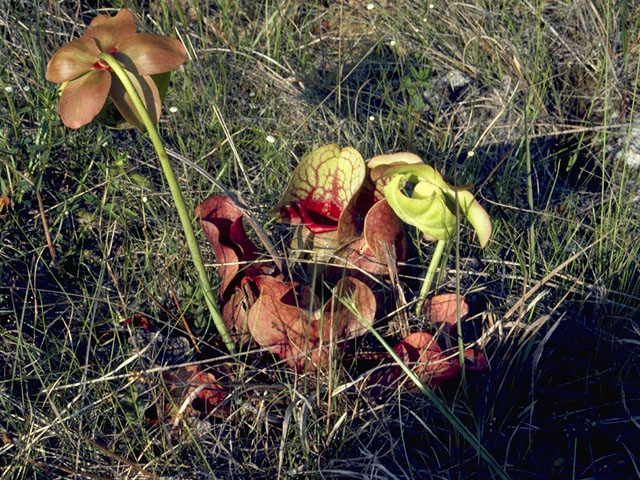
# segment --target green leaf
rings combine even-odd
[[[390,182],[385,186],[383,190],[389,204],[399,218],[408,224],[417,227],[429,240],[449,240],[454,235],[456,226],[456,218],[447,207],[441,189],[435,189],[430,182],[420,182],[414,187],[413,197],[406,196],[402,190],[405,182],[411,179],[411,175],[393,175]],[[427,194],[430,189],[432,194]]]
[[[417,227],[429,240],[450,240],[456,232],[456,201],[459,207],[460,213],[466,217],[477,233],[482,249],[487,244],[492,232],[491,222],[488,214],[474,198],[472,194],[468,191],[448,185],[438,171],[427,165],[421,164],[413,164],[393,167],[383,172],[383,176],[391,178],[383,190],[389,204],[395,212],[404,222]],[[412,186],[413,190],[409,197],[404,192],[407,186]]]
[[[490,218],[486,211],[473,196],[469,191],[462,190],[457,192],[457,197],[461,212],[465,215],[467,219],[477,233],[481,249],[486,246],[490,238],[492,231],[492,226]],[[455,197],[456,191],[448,191],[447,195]]]

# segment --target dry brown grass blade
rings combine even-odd
[[[44,205],[42,199],[41,193],[38,191],[36,191],[36,197],[38,202],[38,206],[46,240],[48,249],[54,264],[58,270],[62,271],[60,264],[58,262],[48,226],[48,222],[44,210]]]
[[[119,455],[113,452],[102,446],[93,440],[82,435],[82,440],[90,444],[101,452],[117,462],[128,466],[137,472],[153,480],[161,480],[161,478],[153,473],[149,472],[143,468],[138,465]]]
[[[66,467],[62,465],[56,465],[37,461],[27,458],[26,462],[44,471],[53,470],[59,470],[72,475],[82,477],[86,477],[95,480],[111,480],[111,478],[97,475],[84,471],[79,471]]]
[[[574,254],[555,268],[522,296],[503,316],[502,320],[508,320],[517,310],[521,309],[528,299],[566,267],[578,258],[586,254],[591,249],[608,237],[608,235],[604,235],[581,251]]]

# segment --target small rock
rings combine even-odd
[[[640,120],[635,120],[628,134],[628,137],[624,136],[618,141],[619,145],[619,149],[616,155],[616,159],[624,161],[629,168],[634,169],[640,168]]]

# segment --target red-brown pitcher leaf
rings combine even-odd
[[[224,322],[235,343],[241,344],[246,344],[249,340],[248,317],[248,310],[255,300],[249,288],[240,287],[235,289],[224,302],[221,307],[221,314]]]
[[[302,223],[315,234],[337,229],[340,216],[363,183],[366,171],[366,167],[361,156],[355,149],[348,147],[341,149],[335,143],[320,147],[302,158],[292,175],[286,190],[279,202],[271,211],[278,221],[294,224]]]
[[[257,249],[247,236],[242,223],[243,212],[235,206],[230,198],[220,195],[209,197],[200,205],[196,209],[195,214],[213,248],[218,265],[218,271],[222,281],[220,290],[221,294],[228,297],[227,288],[233,282],[241,267],[240,262],[251,262],[257,258]]]
[[[398,261],[404,261],[406,257],[407,244],[406,237],[404,233],[403,224],[393,211],[386,200],[380,200],[373,205],[365,217],[364,228],[364,238],[367,244],[381,263],[386,263],[387,253],[395,251],[395,256]]]
[[[315,212],[298,203],[282,206],[278,218],[280,222],[295,225],[301,224],[308,228],[311,233],[318,234],[328,232],[334,232],[338,227],[338,222],[329,217]]]
[[[361,270],[376,275],[383,275],[388,274],[389,270],[387,263],[379,260],[378,259],[363,237],[361,237],[349,246],[350,250],[345,264],[350,268]]]
[[[339,217],[337,235],[337,239],[339,243],[343,244],[348,242],[359,236],[361,236],[364,228],[365,217],[376,201],[374,198],[374,184],[366,177],[357,194],[353,196]]]
[[[133,317],[129,317],[122,322],[123,326],[132,326],[136,328],[140,328],[146,332],[151,332],[153,329],[150,321],[143,315],[138,313],[134,313]]]
[[[265,275],[254,277],[253,281],[259,291],[259,295],[269,295],[281,299],[299,285],[297,282],[284,282],[283,277],[280,275],[276,277]]]
[[[426,332],[415,332],[408,335],[394,347],[394,351],[406,364],[416,364],[429,361],[435,355],[441,353],[441,349],[435,340],[434,336]]]
[[[364,213],[362,225],[362,235],[345,248],[348,268],[356,268],[372,274],[380,275],[389,274],[389,262],[396,263],[406,260],[407,242],[402,222],[398,218],[385,200],[381,200],[370,206]],[[339,235],[343,230],[343,239],[348,239],[345,233],[350,231],[343,227],[343,217],[353,215],[346,210],[340,221]],[[353,232],[358,232],[354,228]]]
[[[436,386],[458,375],[460,371],[459,362],[448,359],[436,342],[434,336],[426,332],[416,332],[407,336],[398,344],[394,347],[394,351],[408,364],[421,381],[427,385]],[[411,381],[404,384],[409,390],[413,390],[417,387]],[[397,374],[402,375],[402,370]]]
[[[298,293],[295,289],[295,283],[289,282],[285,283],[279,282],[270,277],[260,277],[257,281],[261,293],[249,310],[247,319],[249,331],[256,342],[263,347],[270,347],[272,352],[284,355],[291,346],[303,350],[304,339],[308,338],[309,322],[308,312],[317,301],[309,289],[305,287]]]
[[[368,330],[365,323],[373,324],[377,306],[375,296],[369,287],[361,281],[351,277],[344,277],[334,287],[332,297],[325,303],[322,317],[315,322],[317,330],[323,332],[318,334],[326,343],[332,339],[339,340],[347,339],[364,334]]]
[[[474,349],[464,349],[465,363],[465,369],[472,371],[480,371],[486,369],[488,366],[488,362],[486,356],[481,351]]]

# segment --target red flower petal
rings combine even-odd
[[[124,38],[134,35],[136,32],[134,17],[131,11],[127,9],[121,9],[115,16],[99,15],[92,20],[88,28],[83,35],[83,37],[93,38],[102,52],[109,52],[114,49],[119,42]]]
[[[48,63],[45,78],[51,82],[60,83],[67,81],[73,80],[86,73],[91,71],[93,64],[97,61],[100,51],[94,40],[90,38],[80,38],[70,42],[59,49],[53,56]]]
[[[125,68],[134,73],[142,75],[152,75],[167,72],[176,68],[183,64],[187,59],[186,51],[181,42],[176,39],[153,34],[136,34],[125,38],[117,44],[117,51],[114,55],[123,65]]]
[[[100,111],[104,105],[108,95],[111,83],[111,73],[105,70],[94,70],[68,83],[61,95],[59,105],[61,119],[67,127],[76,129],[81,127],[92,121],[92,120]]]

